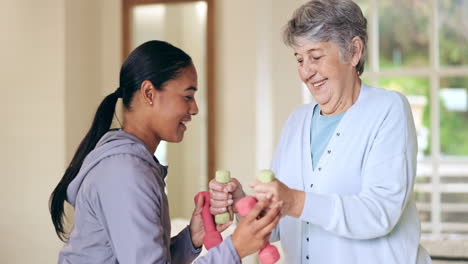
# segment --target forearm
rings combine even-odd
[[[382,198],[362,193],[355,195],[348,196],[335,194],[326,194],[306,193],[306,205],[300,218],[304,221],[308,221],[312,224],[320,226],[324,229],[340,236],[352,239],[371,239],[380,237],[389,233],[397,223],[404,209],[397,196]]]
[[[241,263],[241,259],[240,259],[234,246],[231,239],[232,237],[230,236],[224,240],[221,244],[209,250],[206,255],[201,257],[197,259],[194,263],[199,264],[205,264],[226,263],[230,263],[234,264]]]
[[[170,247],[172,263],[188,263],[192,261],[200,254],[202,248],[194,248],[190,234],[189,227],[184,228],[177,236],[171,238],[171,243]]]

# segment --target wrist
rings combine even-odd
[[[203,245],[202,241],[198,241],[198,242],[193,240],[192,238],[192,244],[195,249],[197,249],[203,246]]]
[[[191,241],[194,248],[196,248],[196,249],[201,247],[202,245],[203,247],[203,240],[197,239],[197,237],[195,233],[196,232],[192,230],[192,226],[190,224],[189,228],[189,232]]]
[[[233,198],[233,200],[232,209],[234,213],[238,213],[236,206],[235,206],[237,202],[246,196],[246,195],[243,190],[239,190],[241,191],[237,193]]]
[[[236,191],[233,195],[233,197],[234,195],[233,200],[237,201],[245,197],[246,196],[245,193],[242,188],[238,190],[236,190]]]
[[[291,197],[289,204],[286,208],[286,210],[285,214],[292,217],[299,218],[301,215],[304,207],[305,197],[305,192],[299,190],[291,189],[291,193],[289,197]]]
[[[233,246],[237,253],[240,259],[241,259],[248,255],[247,254],[243,248],[235,233],[231,236],[231,239]]]

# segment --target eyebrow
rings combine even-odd
[[[312,48],[306,51],[306,53],[308,53],[316,51],[322,50],[322,48]],[[297,56],[299,54],[296,52],[295,51],[294,56]]]
[[[184,90],[186,91],[192,90],[195,91],[199,90],[195,87],[191,86],[187,88]]]

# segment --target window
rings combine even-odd
[[[374,86],[399,91],[406,95],[411,105],[417,131],[419,148],[417,177],[414,196],[419,210],[423,233],[434,236],[459,235],[468,235],[468,44],[468,17],[468,0],[355,0],[361,7],[368,20],[369,41],[367,46],[366,67],[363,77],[364,82]]]

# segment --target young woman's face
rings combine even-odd
[[[191,65],[183,69],[182,69],[177,79],[167,81],[165,85],[161,91],[156,91],[155,100],[153,103],[153,116],[155,116],[154,128],[159,139],[171,142],[178,142],[182,141],[185,132],[187,128],[187,123],[191,121],[192,115],[196,115],[198,112],[198,107],[195,98],[195,94],[197,90],[197,75],[195,66]]]

